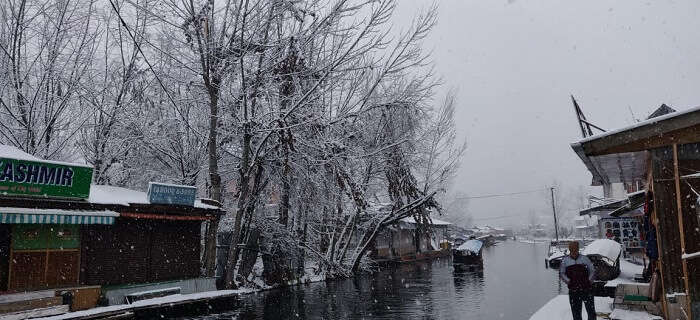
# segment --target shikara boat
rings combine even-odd
[[[453,264],[470,265],[483,265],[482,251],[483,247],[483,242],[479,240],[468,240],[463,244],[453,250]]]

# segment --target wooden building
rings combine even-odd
[[[194,280],[200,277],[201,223],[224,213],[219,207],[194,199],[195,192],[192,187],[158,184],[150,185],[163,188],[148,193],[111,186],[91,185],[92,169],[86,166],[41,160],[8,146],[0,146],[0,190],[5,191],[0,197],[0,294],[71,287],[94,286],[101,288],[101,294],[109,296],[110,289],[121,292],[109,299],[109,303],[123,303],[124,294],[163,287],[162,282]],[[185,199],[191,203],[185,204],[178,200]],[[214,288],[212,280],[208,289]]]
[[[646,191],[653,201],[648,211],[656,228],[656,236],[659,254],[658,267],[662,286],[661,304],[666,319],[700,319],[700,173],[700,108],[694,108],[686,111],[667,114],[640,122],[628,127],[592,136],[572,144],[572,147],[592,174],[594,184],[615,183],[633,183],[640,180],[645,180]]]
[[[432,224],[428,232],[420,232],[416,227],[416,222],[411,216],[402,220],[390,227],[380,233],[375,241],[375,247],[372,253],[372,257],[379,261],[411,261],[434,257],[449,253],[447,242],[448,237],[447,228],[451,223],[431,218]]]

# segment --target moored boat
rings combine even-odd
[[[481,265],[483,262],[482,254],[482,250],[484,245],[482,241],[478,240],[469,240],[465,242],[465,243],[453,250],[453,263],[457,264],[470,265]]]
[[[613,240],[605,239],[600,239],[592,242],[586,246],[582,253],[590,258],[595,267],[595,273],[594,280],[607,281],[617,278],[621,273],[620,264],[620,258],[622,250],[621,245]]]
[[[545,261],[546,267],[555,268],[559,268],[562,260],[568,253],[568,247],[569,243],[576,240],[551,240],[550,244],[545,257]]]
[[[490,234],[488,234],[475,238],[479,241],[483,243],[481,244],[488,247],[493,245],[496,244],[496,240],[494,236]]]

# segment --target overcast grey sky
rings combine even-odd
[[[471,195],[513,192],[547,186],[557,179],[567,190],[589,185],[591,176],[568,145],[580,137],[569,95],[574,94],[589,120],[608,130],[633,123],[633,117],[643,118],[664,102],[680,111],[700,104],[700,1],[592,1],[516,0],[439,0],[439,22],[426,43],[426,49],[432,49],[437,72],[445,81],[444,91],[454,87],[458,92],[457,123],[462,136],[466,137],[469,146],[453,188]],[[479,220],[487,217],[521,214],[525,222],[530,210],[535,210],[546,218],[551,212],[541,194],[471,201],[468,210],[479,224],[513,224],[517,219]],[[398,26],[405,24],[419,10],[432,4],[424,0],[400,0],[397,12]]]

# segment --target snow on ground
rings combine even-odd
[[[120,311],[128,311],[129,309],[142,307],[155,306],[163,304],[175,304],[190,300],[196,300],[213,298],[225,296],[244,294],[254,292],[254,290],[248,289],[241,289],[239,290],[228,290],[210,291],[191,294],[179,294],[150,299],[139,300],[131,304],[113,305],[114,306],[101,307],[80,311],[67,313],[62,315],[40,318],[38,319],[52,320],[69,319],[94,315],[104,313]]]
[[[568,295],[558,295],[552,299],[531,316],[529,320],[542,320],[565,319],[572,319],[572,315],[570,307]],[[595,297],[595,304],[596,312],[598,315],[597,319],[607,319],[600,316],[602,314],[608,314],[612,312],[612,307],[613,299],[606,297]],[[584,320],[587,316],[584,306],[582,306],[583,312],[582,312]]]
[[[655,316],[642,311],[634,311],[619,309],[615,309],[610,315],[610,319],[633,320],[663,320],[661,317]]]
[[[635,264],[621,258],[620,262],[620,266],[621,272],[619,277],[607,282],[605,286],[608,287],[617,287],[618,284],[631,283],[642,285],[644,283],[639,283],[634,280],[635,275],[643,273],[644,266],[639,265]]]

